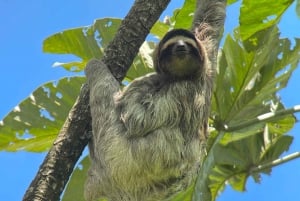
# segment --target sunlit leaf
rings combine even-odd
[[[242,140],[233,142],[226,146],[219,145],[213,150],[215,159],[218,165],[214,167],[209,175],[210,183],[210,187],[213,197],[217,196],[220,190],[224,188],[226,183],[230,184],[234,189],[240,191],[244,191],[246,187],[245,186],[246,181],[249,176],[253,176],[257,182],[260,179],[259,172],[252,172],[255,168],[261,165],[272,161],[277,159],[284,151],[286,151],[292,142],[292,137],[288,136],[276,135],[274,133],[270,133],[270,141],[266,140],[262,132],[257,134],[256,134]],[[269,169],[265,169],[260,172],[269,174],[271,170]]]
[[[291,4],[293,0],[266,0],[258,1],[244,0],[241,8],[240,27],[236,28],[233,36],[227,36],[218,60],[217,76],[215,80],[215,89],[213,94],[210,124],[213,128],[208,143],[208,152],[200,169],[196,184],[175,196],[169,201],[179,201],[197,200],[214,201],[219,193],[229,184],[236,190],[243,191],[248,177],[252,176],[256,182],[259,182],[261,173],[270,174],[272,166],[264,169],[258,168],[275,160],[290,147],[293,138],[285,134],[294,126],[296,119],[291,113],[276,116],[273,120],[260,121],[258,116],[286,109],[278,96],[278,92],[287,85],[288,80],[299,63],[300,53],[300,40],[296,38],[293,46],[289,40],[279,38],[279,31],[276,25],[284,12]],[[47,150],[51,145],[63,123],[78,94],[84,78],[75,77],[73,78],[65,78],[56,83],[48,83],[39,88],[28,98],[22,102],[0,122],[0,150],[12,151],[25,150],[37,152]],[[77,56],[77,60],[64,63],[56,62],[55,66],[59,65],[70,71],[81,71],[89,59],[102,57],[103,51],[114,36],[120,24],[121,19],[106,18],[98,20],[92,25],[68,30],[52,35],[44,41],[43,50],[48,53],[61,54],[71,54]],[[195,7],[195,0],[186,0],[182,8],[174,11],[172,16],[164,22],[157,22],[150,32],[160,39],[171,27],[190,29]],[[154,47],[154,43],[144,43],[127,74],[126,81],[129,82],[152,71],[153,67],[151,56]],[[73,174],[63,198],[64,201],[73,200],[83,200],[83,187],[89,160],[85,158]],[[236,2],[238,0],[230,0],[229,4]],[[296,9],[299,14],[299,0]],[[243,124],[248,126],[238,127]],[[249,122],[253,124],[244,124]]]
[[[258,133],[263,131],[263,123],[261,124],[257,124],[249,128],[249,127],[239,130],[232,132],[225,132],[225,133],[222,138],[219,142],[220,144],[225,146],[232,142],[241,140],[245,138],[247,138]]]
[[[285,109],[278,96],[278,91],[285,87],[292,73],[299,63],[300,53],[300,46],[299,39],[295,39],[296,43],[292,46],[288,39],[280,39],[277,27],[275,26],[262,30],[251,36],[249,40],[242,41],[239,29],[235,31],[234,38],[227,36],[222,50],[218,60],[218,65],[217,76],[215,80],[216,85],[213,97],[211,120],[210,122],[216,130],[212,133],[212,139],[209,140],[209,151],[200,170],[199,176],[196,184],[196,188],[199,192],[195,191],[193,200],[198,200],[204,195],[206,196],[204,200],[215,200],[220,191],[225,188],[225,184],[229,184],[235,189],[241,191],[245,189],[245,184],[248,177],[251,176],[258,182],[260,181],[260,173],[270,173],[270,167],[259,171],[254,171],[261,165],[277,159],[282,153],[288,149],[292,141],[292,137],[284,135],[295,125],[295,118],[292,114],[296,111],[292,109],[284,113]],[[278,111],[282,111],[268,121],[263,120],[261,115]],[[206,185],[210,186],[210,192],[205,189]],[[238,125],[247,125],[245,128]],[[211,192],[211,198],[207,195]],[[226,132],[226,129],[231,131]]]
[[[45,52],[59,54],[72,54],[81,58],[81,61],[73,61],[65,63],[55,62],[55,66],[62,66],[68,70],[73,71],[79,71],[83,70],[88,60],[92,58],[98,58],[100,59],[103,55],[103,51],[109,43],[113,38],[121,22],[121,19],[107,18],[96,20],[93,25],[89,26],[66,30],[62,32],[53,35],[46,39],[43,47]],[[135,59],[132,65],[127,74],[126,79],[128,81],[130,81],[137,77],[139,77],[153,71],[151,67],[152,67],[152,52],[154,48],[154,43],[144,43],[140,49],[139,53]],[[162,23],[157,23],[157,28],[153,30],[158,34],[159,29],[165,27]]]
[[[157,21],[152,28],[151,27],[150,33],[154,35],[158,38],[160,39],[163,38],[163,37],[171,27],[171,26],[167,24],[160,21]]]
[[[229,182],[235,190],[241,191],[245,190],[245,183],[247,175],[246,173],[240,173],[238,169],[237,168],[233,166],[220,165],[213,168],[212,172],[209,176],[210,182],[210,186],[209,186],[213,197],[217,197],[221,190],[222,192],[227,181],[228,182]]]
[[[109,43],[113,38],[121,22],[121,19],[109,18],[105,18],[96,20],[93,25],[71,29],[66,30],[55,34],[51,36],[44,40],[43,47],[43,51],[47,53],[62,54],[72,54],[80,58],[82,61],[71,61],[67,63],[60,64],[66,69],[70,71],[81,71],[85,66],[88,60],[92,58],[101,58],[103,54],[103,50]]]
[[[148,73],[153,72],[153,69],[152,54],[155,47],[155,44],[151,42],[145,42],[141,47],[138,54],[135,58],[132,65],[131,66],[126,75],[126,78],[124,78],[128,81],[131,81],[136,78],[139,77],[140,77]]]
[[[263,30],[272,26],[278,23],[285,10],[295,1],[291,0],[261,0],[257,1],[249,0],[243,0],[242,2],[240,18],[240,25],[241,37],[244,41],[257,32]]]
[[[71,78],[64,78],[56,82],[50,82],[43,85],[34,91],[28,98],[23,101],[0,122],[0,150],[13,151],[24,150],[36,152],[44,151],[48,149],[57,135],[78,95],[85,78],[81,77],[73,77]]]
[[[266,30],[264,38],[267,38],[264,43],[249,51],[244,48],[239,41],[228,36],[225,42],[223,51],[219,59],[219,68],[218,75],[216,79],[217,86],[213,98],[213,111],[215,119],[229,126],[237,124],[243,120],[255,118],[259,115],[269,112],[274,105],[280,104],[276,92],[285,87],[292,73],[295,69],[299,61],[300,43],[297,39],[295,45],[292,49],[289,39],[279,39],[279,35],[275,27],[272,32]]]
[[[185,0],[183,5],[181,9],[177,12],[173,19],[175,19],[175,24],[174,28],[181,28],[190,29],[192,25],[192,22],[194,15],[193,15],[195,11],[196,4],[196,0]]]
[[[293,138],[292,136],[282,135],[281,136],[275,137],[272,138],[270,142],[266,145],[267,149],[261,154],[261,162],[264,163],[270,162],[273,161],[279,157],[283,152],[287,151],[293,140]],[[273,134],[274,136],[274,133]]]

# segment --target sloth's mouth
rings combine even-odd
[[[190,55],[191,53],[191,51],[186,47],[178,46],[180,47],[176,47],[173,51],[173,55],[178,57],[182,59],[183,58]]]
[[[175,52],[182,53],[184,53],[189,52],[187,48],[184,46],[178,46],[175,48]]]
[[[186,51],[176,51],[174,54],[174,56],[176,56],[180,58],[181,59],[182,59],[190,54]]]

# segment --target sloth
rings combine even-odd
[[[155,72],[136,79],[121,90],[119,83],[113,76],[108,68],[102,61],[94,59],[88,63],[85,72],[90,90],[90,103],[92,120],[93,138],[89,144],[91,163],[85,187],[85,199],[89,201],[98,200],[104,198],[110,201],[154,201],[166,199],[187,188],[195,180],[203,155],[203,149],[207,136],[207,131],[216,55],[219,36],[224,22],[226,1],[211,0],[204,4],[200,2],[197,6],[198,15],[195,16],[193,31],[182,29],[174,29],[167,33],[158,44],[153,56],[153,60]]]

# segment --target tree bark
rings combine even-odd
[[[23,198],[23,201],[54,201],[59,200],[62,193],[75,165],[91,137],[90,132],[91,128],[90,124],[91,120],[89,105],[89,92],[86,83],[82,88],[79,96],[52,147],[49,151],[38,172],[28,188]],[[128,14],[122,22],[118,31],[114,39],[106,49],[103,61],[111,70],[114,76],[120,81],[125,77],[126,73],[129,68],[141,45],[144,41],[151,28],[171,0],[136,0]]]

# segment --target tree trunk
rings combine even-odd
[[[89,107],[89,93],[88,88],[85,84],[81,90],[80,94],[52,147],[48,153],[39,170],[35,178],[31,183],[24,196],[23,201],[54,201],[59,200],[62,193],[75,165],[91,137],[90,131],[91,129],[90,123],[91,119]],[[120,81],[125,77],[126,73],[129,68],[141,45],[144,41],[151,28],[171,0],[136,0],[128,14],[122,22],[118,31],[114,39],[106,49],[103,61],[111,70],[114,76]]]

